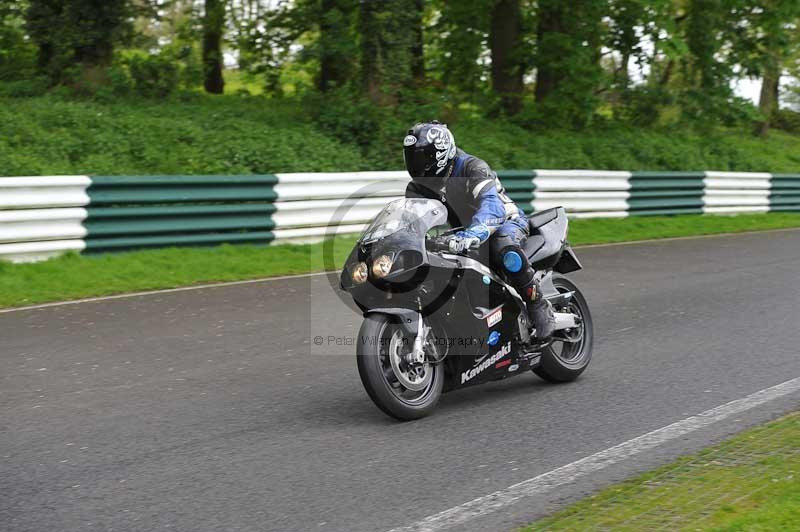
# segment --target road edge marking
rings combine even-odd
[[[393,529],[389,532],[434,532],[455,526],[497,511],[522,499],[541,494],[622,461],[667,442],[778,398],[800,391],[800,376],[777,385],[753,393],[647,433],[537,476],[427,517],[410,525]]]
[[[327,271],[267,277],[234,281],[226,281],[214,283],[201,284],[179,287],[146,291],[130,292],[105,296],[101,296],[70,300],[45,303],[21,307],[16,307],[0,309],[0,314],[43,309],[55,307],[81,304],[87,303],[155,295],[222,287],[260,283],[271,281],[294,279],[317,276],[336,273],[335,269]]]
[[[265,277],[235,281],[225,281],[154,290],[132,292],[62,301],[57,301],[20,307],[0,308],[0,314],[50,308],[54,307],[146,296],[240,285],[251,284],[332,274],[337,274],[339,270],[325,270],[327,271]],[[676,237],[671,237],[608,243],[576,245],[573,249],[585,249],[655,243],[708,238],[751,235],[765,233],[800,231],[800,227],[750,231]]]

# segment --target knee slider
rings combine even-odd
[[[508,250],[503,253],[503,265],[506,270],[511,273],[517,273],[521,271],[524,265],[524,259],[518,251],[511,249],[513,250]]]

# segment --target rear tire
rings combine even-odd
[[[441,396],[444,380],[444,367],[440,364],[426,364],[420,370],[424,376],[419,378],[420,385],[425,387],[416,391],[404,387],[391,363],[392,352],[393,348],[412,345],[414,340],[403,327],[391,321],[389,316],[377,314],[367,316],[361,326],[357,348],[357,366],[362,383],[372,401],[387,415],[403,421],[418,419],[429,415],[435,408]]]
[[[556,340],[542,351],[541,364],[532,371],[537,375],[548,382],[559,383],[573,381],[586,369],[592,357],[593,341],[593,325],[590,311],[587,303],[583,295],[574,283],[561,275],[554,275],[553,282],[557,290],[562,293],[573,291],[574,295],[564,308],[554,310],[577,313],[582,321],[583,330],[580,342],[576,343],[560,342]]]

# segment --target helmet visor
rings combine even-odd
[[[404,159],[407,170],[412,178],[431,177],[435,176],[435,170],[437,161],[435,151],[431,149],[426,149],[423,147],[406,147],[404,150]]]

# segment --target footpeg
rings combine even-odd
[[[518,364],[522,366],[526,365],[531,368],[539,365],[541,358],[541,351],[536,351],[523,354],[518,357]]]

